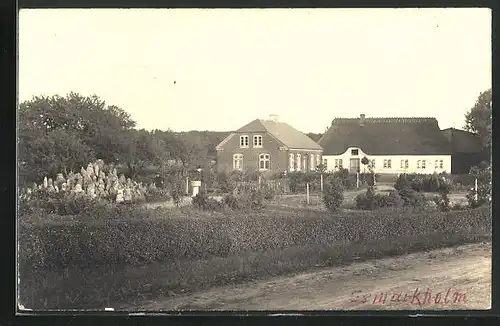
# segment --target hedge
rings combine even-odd
[[[342,244],[380,240],[406,236],[426,235],[435,232],[447,233],[480,230],[491,233],[491,208],[487,206],[472,210],[445,212],[417,212],[392,209],[369,212],[339,212],[332,214],[298,210],[281,214],[272,211],[252,212],[206,212],[185,208],[178,210],[163,209],[132,211],[123,210],[124,217],[116,216],[97,219],[92,216],[83,216],[76,219],[63,218],[43,219],[26,219],[19,222],[19,265],[21,269],[44,268],[59,268],[69,266],[92,266],[121,263],[139,265],[147,263],[200,259],[264,251],[303,245]]]

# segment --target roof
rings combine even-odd
[[[235,131],[238,133],[244,133],[267,132],[272,135],[286,146],[293,149],[309,149],[322,150],[321,146],[306,135],[285,123],[271,120],[256,119]]]
[[[451,154],[451,150],[450,143],[441,131],[436,118],[364,118],[363,124],[360,123],[360,118],[337,118],[332,121],[332,125],[318,142],[324,149],[323,155],[339,155],[343,153],[350,147],[358,147],[364,152],[369,155],[447,155]]]
[[[481,140],[477,134],[469,132],[464,130],[452,128],[442,129],[442,134],[446,137],[451,144],[451,148],[453,152],[468,153],[477,153],[482,152],[483,148]]]

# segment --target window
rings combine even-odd
[[[352,157],[353,156],[357,156],[358,154],[358,149],[352,149],[351,152]]]
[[[400,168],[404,169],[408,169],[409,167],[409,162],[406,158],[405,160],[401,160],[400,163]]]
[[[315,167],[315,156],[314,154],[310,154],[310,170],[313,171],[314,171]]]
[[[260,135],[254,135],[253,138],[253,147],[262,147],[262,136]]]
[[[417,160],[417,169],[420,169],[421,167],[421,160]]]
[[[327,166],[327,159],[323,159],[323,163],[325,166],[326,168]]]
[[[427,161],[423,160],[421,162],[421,168],[424,169],[426,168],[426,162]]]
[[[371,163],[372,168],[375,168],[375,159],[373,159],[372,158]]]
[[[240,148],[248,148],[249,146],[249,136],[245,135],[241,135],[243,136],[240,136]]]
[[[301,154],[297,154],[296,157],[296,171],[300,171],[301,169]]]
[[[404,160],[401,160],[400,163],[400,168],[404,168]]]
[[[241,154],[234,154],[233,157],[233,169],[236,170],[240,170],[240,172],[243,168],[243,155]]]
[[[295,161],[294,154],[289,154],[289,169],[290,171],[294,171],[295,169]]]
[[[443,160],[439,160],[439,168],[442,169],[443,169],[444,165],[443,164]]]
[[[384,159],[383,167],[386,168],[392,168],[392,160],[390,159]]]
[[[269,170],[270,168],[270,155],[268,154],[260,154],[259,157],[259,170]]]
[[[341,169],[343,169],[343,160],[341,159],[335,159],[334,164],[335,162],[334,167],[335,168],[340,170]]]
[[[435,160],[434,164],[434,168],[437,169],[439,165],[438,166],[439,162],[438,160]]]

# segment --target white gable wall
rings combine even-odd
[[[451,173],[451,155],[369,155],[364,153],[361,148],[354,147],[350,147],[341,155],[322,155],[324,164],[326,161],[327,171],[335,171],[335,159],[342,159],[343,167],[345,169],[350,169],[350,158],[359,158],[360,161],[366,156],[369,160],[375,159],[375,173],[388,174],[413,173],[430,174],[435,172],[439,173],[444,172]],[[425,169],[421,168],[417,168],[417,161],[426,160]],[[384,160],[388,159],[391,159],[391,168],[384,168]],[[408,168],[401,168],[401,160],[408,160]],[[368,172],[367,167],[360,162],[360,166],[360,172]],[[353,156],[350,151],[356,149],[358,150],[358,155]],[[439,168],[439,161],[443,160],[443,168]],[[435,169],[435,161],[438,160],[438,167]]]

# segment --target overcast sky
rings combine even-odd
[[[179,10],[94,9],[64,10],[52,9],[22,10],[19,15],[19,101],[25,101],[36,95],[65,95],[71,91],[87,95],[96,94],[110,104],[119,106],[129,112],[140,128],[183,130],[234,130],[255,119],[277,114],[281,120],[304,132],[323,132],[334,117],[355,117],[364,112],[367,117],[437,117],[441,128],[463,127],[465,114],[481,92],[491,87],[491,14],[489,9],[464,9],[253,9]]]

